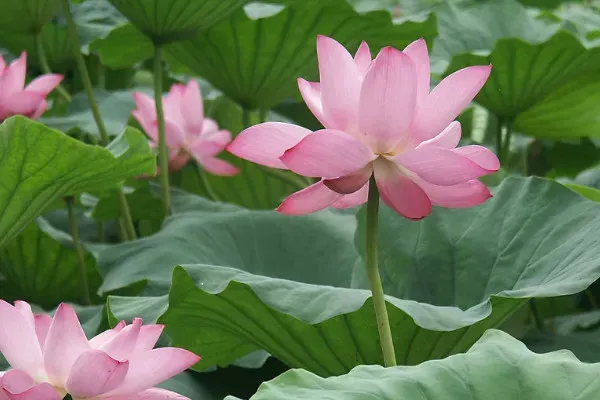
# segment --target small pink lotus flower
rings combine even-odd
[[[383,48],[373,61],[367,44],[363,42],[353,58],[344,47],[331,38],[319,36],[316,42],[321,82],[310,82],[298,78],[299,89],[306,104],[326,129],[313,132],[299,126],[283,123],[269,122],[250,127],[239,134],[227,149],[237,156],[272,168],[289,169],[303,176],[323,178],[319,182],[289,196],[277,210],[287,214],[306,214],[329,207],[345,208],[363,204],[368,198],[368,181],[373,173],[383,201],[401,215],[412,220],[418,220],[430,214],[433,205],[445,207],[472,207],[491,197],[490,190],[476,178],[499,170],[499,161],[491,151],[481,146],[457,147],[461,134],[460,124],[454,120],[482,88],[490,73],[491,66],[475,66],[462,69],[447,77],[431,91],[428,49],[424,40],[417,40],[401,51],[389,47]]]
[[[13,369],[5,372],[0,372],[0,400],[61,400],[62,398],[54,388],[50,384],[46,383],[36,384],[32,377],[20,370]]]
[[[1,54],[0,57],[0,121],[14,115],[23,115],[32,119],[37,119],[46,111],[48,104],[45,99],[48,94],[62,81],[63,76],[58,74],[48,74],[42,75],[36,78],[24,88],[26,73],[27,54],[24,51],[19,58],[7,66]]]
[[[238,168],[223,160],[216,157],[231,140],[231,133],[226,130],[219,130],[217,123],[213,120],[204,117],[203,100],[197,81],[191,80],[185,86],[181,84],[174,84],[163,100],[166,131],[166,140],[169,151],[169,170],[174,171],[181,169],[189,161],[190,156],[208,172],[218,175],[234,175],[239,172]],[[158,147],[158,125],[154,100],[144,93],[135,92],[133,96],[136,103],[136,109],[132,113],[150,138],[152,147]]]
[[[10,384],[15,382],[26,383],[19,386],[19,390],[25,388],[42,391],[51,385],[59,396],[59,400],[68,393],[76,400],[152,400],[187,399],[175,393],[152,387],[183,371],[200,360],[198,356],[186,350],[170,347],[153,349],[163,329],[162,325],[142,325],[142,319],[136,318],[130,326],[122,321],[114,328],[101,333],[90,340],[86,338],[75,312],[70,306],[63,304],[59,306],[53,318],[47,315],[34,315],[26,302],[16,301],[14,306],[0,299],[0,351],[13,368],[3,376],[4,390],[13,393]],[[46,400],[42,395],[35,400]],[[12,376],[16,374],[20,374],[16,379]],[[51,400],[55,397],[46,397]]]

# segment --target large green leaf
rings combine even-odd
[[[0,189],[0,247],[6,245],[29,223],[42,213],[47,206],[62,196],[71,195],[86,191],[102,190],[119,185],[127,178],[141,174],[153,174],[155,170],[155,158],[151,152],[144,136],[137,130],[129,128],[112,143],[109,149],[84,144],[48,127],[20,116],[7,119],[0,127],[0,174],[2,178]]]
[[[0,2],[0,30],[15,32],[20,32],[33,33],[39,31],[43,25],[51,20],[61,6],[61,0],[20,0],[18,1],[4,0]]]
[[[23,300],[40,305],[46,309],[56,306],[59,302],[84,302],[84,291],[81,283],[76,251],[71,247],[71,237],[53,228],[44,220],[40,218],[37,224],[33,223],[28,226],[11,242],[0,250],[0,298],[10,301],[17,300]],[[91,254],[86,253],[85,260],[89,288],[91,293],[95,293],[101,282],[101,278],[95,266],[95,261]]]
[[[514,129],[522,133],[538,137],[567,138],[600,135],[600,48],[586,49],[574,35],[566,31],[559,31],[548,37],[555,30],[540,21],[532,20],[525,10],[511,0],[481,4],[477,9],[477,13],[467,10],[463,12],[456,11],[452,16],[455,26],[463,26],[466,17],[486,16],[485,21],[498,21],[494,23],[470,25],[479,33],[471,32],[471,41],[481,37],[492,37],[495,41],[486,41],[484,45],[477,46],[471,44],[452,47],[452,54],[463,53],[453,57],[445,75],[467,66],[493,64],[492,72],[486,84],[475,100],[505,121],[513,121]],[[507,19],[511,25],[518,23],[530,29],[516,32],[504,31]],[[488,55],[482,55],[482,50],[492,50]],[[444,39],[447,47],[450,40],[461,40],[457,39]],[[499,32],[509,36],[500,39]],[[443,40],[440,47],[444,46]]]
[[[248,0],[108,0],[141,31],[158,43],[162,43],[182,39],[193,35],[201,29],[205,29],[222,19],[244,4]]]
[[[237,358],[252,351],[263,349],[290,366],[305,368],[324,376],[347,373],[354,365],[382,363],[371,300],[362,275],[362,263],[353,246],[354,220],[348,213],[323,212],[303,217],[288,217],[271,212],[228,209],[208,211],[201,203],[189,202],[186,211],[177,210],[166,222],[163,230],[152,237],[114,247],[100,254],[100,266],[106,272],[102,291],[111,291],[136,283],[146,283],[145,295],[163,295],[169,282],[168,274],[174,265],[198,263],[174,270],[168,310],[160,319],[175,344],[201,353],[205,362],[200,367],[228,364]],[[467,210],[436,209],[432,216],[417,223],[404,220],[386,208],[382,208],[380,261],[399,364],[412,364],[465,351],[489,328],[498,326],[529,298],[558,296],[580,292],[600,275],[594,249],[600,240],[594,233],[600,224],[600,207],[559,184],[543,179],[510,179],[498,186],[494,198],[483,205]],[[356,241],[362,242],[360,227]]]
[[[403,367],[383,368],[379,366],[359,366],[346,375],[324,379],[307,371],[299,370],[288,371],[275,379],[262,385],[251,400],[304,399],[358,400],[377,399],[383,400],[408,399],[435,400],[439,399],[450,400],[476,399],[481,400],[516,399],[541,400],[561,400],[566,399],[595,400],[600,389],[600,381],[597,377],[600,372],[600,364],[586,364],[581,362],[569,352],[557,352],[545,355],[539,355],[529,351],[522,343],[503,332],[491,329],[466,354],[456,355],[443,360],[427,362],[415,367]]]
[[[250,18],[242,8],[230,17],[192,39],[172,44],[166,48],[166,58],[175,63],[181,63],[192,72],[205,78],[232,99],[247,108],[269,109],[287,97],[297,95],[296,77],[301,76],[312,78],[316,77],[316,38],[318,34],[332,36],[350,48],[356,48],[362,39],[368,41],[373,52],[386,45],[401,48],[418,37],[432,38],[436,32],[435,19],[432,15],[424,23],[408,22],[401,25],[393,25],[389,13],[380,11],[359,15],[343,0],[320,1],[316,0],[295,1],[275,15],[256,19]]]

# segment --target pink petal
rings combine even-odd
[[[277,209],[278,212],[289,215],[300,215],[307,214],[327,208],[334,202],[342,197],[342,195],[335,192],[326,187],[322,181],[320,181],[288,196]]]
[[[97,335],[89,340],[89,344],[92,349],[97,349],[109,341],[117,335],[121,330],[125,328],[126,324],[125,321],[121,321],[111,329],[109,329]]]
[[[158,141],[158,135],[157,120],[148,120],[143,117],[143,112],[138,109],[132,111],[132,116],[136,119],[151,141],[152,144],[157,145]]]
[[[231,133],[226,130],[220,130],[201,136],[196,139],[188,146],[187,150],[192,153],[195,153],[202,156],[214,156],[223,151],[227,145],[231,140]]]
[[[186,126],[182,111],[183,105],[183,95],[186,87],[181,84],[173,84],[169,92],[163,99],[163,106],[165,118],[170,120],[182,127]]]
[[[403,51],[403,53],[409,56],[415,65],[416,71],[417,86],[416,93],[416,101],[417,107],[423,102],[429,93],[430,87],[430,63],[426,41],[421,38],[408,45]]]
[[[185,87],[183,94],[181,106],[181,113],[189,130],[194,130],[201,131],[202,129],[204,117],[204,109],[202,96],[197,81],[193,80],[190,80]]]
[[[55,74],[46,74],[38,77],[29,83],[25,89],[25,91],[37,92],[41,93],[45,96],[47,95],[58,86],[63,79],[63,75]]]
[[[197,162],[207,171],[215,175],[230,176],[235,175],[239,172],[239,168],[224,160],[214,157],[197,157],[193,152],[192,155]]]
[[[364,41],[362,41],[354,57],[354,61],[356,65],[358,71],[361,77],[364,77],[371,64],[372,59],[370,51],[368,44]]]
[[[33,326],[21,312],[7,302],[0,300],[0,351],[12,367],[23,371],[35,378],[44,375],[44,366],[41,349]]]
[[[178,152],[172,154],[169,159],[168,168],[170,172],[175,172],[181,170],[189,162],[190,158],[189,154],[185,152]],[[156,169],[159,170],[159,168]]]
[[[210,133],[219,129],[218,124],[213,120],[209,118],[205,118],[202,125],[201,135],[205,135]]]
[[[241,132],[226,149],[233,154],[239,157],[250,161],[259,164],[274,168],[287,169],[279,158],[283,155],[285,151],[295,145],[312,131],[295,125],[277,122],[267,122],[250,127]]]
[[[133,352],[139,335],[142,324],[142,318],[134,318],[131,325],[129,325],[120,331],[111,339],[98,348],[98,349],[115,359],[120,360],[127,360]]]
[[[391,47],[385,47],[379,53],[365,77],[360,96],[360,111],[359,121],[360,131],[364,133],[364,138],[375,152],[384,153],[393,150],[394,146],[406,140],[406,131],[410,125],[415,107],[416,91],[415,67],[410,57]]]
[[[153,324],[149,325],[142,326],[135,346],[134,353],[151,350],[155,345],[160,337],[162,333],[164,326],[159,324]]]
[[[6,66],[6,64],[4,59],[1,53],[0,55],[0,76],[1,76]]]
[[[120,397],[112,397],[106,400],[190,400],[190,399],[177,393],[163,389],[157,388],[154,388],[145,390],[134,395]]]
[[[411,127],[411,134],[416,141],[425,141],[437,135],[466,108],[481,89],[489,76],[491,70],[491,66],[474,66],[465,68],[455,72],[444,79],[434,88],[417,110],[415,118]]]
[[[300,93],[305,103],[311,112],[319,121],[324,127],[328,125],[325,119],[323,109],[321,98],[321,91],[319,82],[311,82],[307,81],[302,78],[298,78],[297,81]]]
[[[176,149],[183,147],[186,139],[185,133],[181,126],[176,123],[176,121],[169,119],[165,119],[165,132],[167,148]],[[155,124],[158,131],[158,123],[156,120]]]
[[[32,387],[24,392],[20,393],[11,394],[9,397],[10,400],[61,400],[62,398],[50,384],[46,383],[42,383]]]
[[[363,168],[351,174],[339,178],[323,180],[323,183],[330,189],[341,194],[350,194],[355,192],[365,186],[371,176],[373,171],[372,164],[370,163]]]
[[[395,164],[385,159],[378,159],[374,164],[374,173],[377,185],[383,202],[399,214],[408,219],[415,220],[419,220],[429,215],[432,209],[432,204],[426,193],[414,182],[401,172]]]
[[[14,301],[14,307],[23,317],[26,320],[29,325],[31,329],[35,329],[35,318],[30,305],[26,302],[17,300],[18,301]]]
[[[373,159],[373,153],[359,140],[342,131],[330,129],[323,129],[315,132],[307,136],[293,147],[287,150],[279,159],[291,170],[301,175],[315,177],[335,178],[350,174],[362,168]]]
[[[435,147],[424,147],[396,155],[393,160],[402,166],[415,173],[428,182],[436,185],[449,186],[470,180],[490,173],[491,171],[482,167],[468,158],[457,153],[453,150]]]
[[[138,111],[139,119],[138,117],[138,122],[143,125],[142,120],[144,120],[144,123],[149,125],[153,123],[156,118],[155,102],[150,96],[144,93],[140,92],[134,92],[133,97],[136,104],[136,108]]]
[[[18,59],[13,61],[4,71],[2,78],[2,95],[3,99],[10,101],[12,97],[12,95],[22,91],[24,87],[26,72],[26,68],[27,56],[26,52],[23,52]]]
[[[490,172],[497,171],[500,167],[500,163],[497,157],[493,152],[486,148],[482,146],[476,145],[468,145],[470,146],[465,146],[454,149],[453,152],[461,155],[467,158],[480,166]]]
[[[201,358],[186,350],[175,348],[168,347],[155,349],[137,354],[129,360],[129,370],[123,384],[106,394],[105,397],[131,395],[152,387],[184,371],[199,361]]]
[[[79,357],[82,354],[90,349],[87,339],[73,308],[63,303],[58,307],[47,335],[44,350],[44,360],[48,376],[53,385],[59,387],[64,387],[73,365]]]
[[[419,144],[417,147],[418,148],[429,146],[440,147],[450,149],[454,149],[459,143],[461,136],[461,126],[459,121],[453,121],[439,134],[436,136]]]
[[[368,199],[369,185],[365,184],[362,188],[355,192],[347,195],[342,196],[342,197],[331,204],[331,207],[341,209],[351,208],[366,203]]]
[[[52,322],[52,318],[46,314],[39,314],[34,316],[36,336],[37,336],[40,346],[43,350],[45,342],[50,326]]]
[[[129,365],[129,361],[119,361],[112,358],[100,350],[91,350],[82,354],[75,362],[66,384],[66,390],[75,398],[87,398],[96,396],[110,391],[116,388],[123,383],[128,373]]]
[[[327,121],[327,128],[334,129],[354,131],[357,125],[356,120],[358,109],[361,81],[358,69],[352,57],[344,47],[335,40],[325,36],[319,35],[317,39],[317,49],[320,77],[321,98],[325,117]]]
[[[2,375],[0,379],[0,386],[7,391],[12,394],[21,393],[29,389],[35,385],[35,382],[33,378],[25,372],[17,369],[11,369]]]
[[[44,100],[44,96],[42,93],[32,92],[27,92],[24,91],[20,92],[11,94],[9,98],[5,100],[5,106],[11,113],[16,114],[24,115],[33,114]]]
[[[33,113],[30,118],[34,120],[40,118],[48,108],[48,103],[44,98]]]
[[[486,185],[478,180],[473,180],[450,186],[437,186],[429,183],[422,180],[418,180],[419,186],[423,189],[434,205],[449,208],[466,208],[475,206],[480,204],[493,197]]]

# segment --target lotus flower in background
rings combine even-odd
[[[409,219],[418,220],[430,214],[433,205],[445,207],[468,207],[477,205],[491,197],[490,190],[476,178],[499,170],[499,162],[496,156],[485,147],[473,145],[456,148],[461,136],[461,125],[454,120],[482,88],[490,73],[491,66],[471,66],[451,74],[430,91],[430,66],[426,42],[420,38],[401,51],[385,46],[373,61],[368,46],[364,41],[353,58],[344,47],[331,38],[319,35],[317,42],[320,82],[298,81],[300,92],[306,104],[325,129],[314,132],[296,125],[272,122],[255,125],[241,132],[228,147],[228,151],[242,158],[270,167],[291,170],[301,175],[322,178],[319,182],[287,197],[277,210],[287,214],[306,214],[329,207],[345,208],[365,203],[368,196],[368,182],[373,173],[383,201],[401,215]]]
[[[64,76],[57,74],[48,74],[42,75],[36,78],[24,88],[26,73],[27,55],[24,51],[19,58],[14,61],[7,66],[1,54],[0,57],[0,121],[14,115],[23,115],[32,119],[37,119],[46,111],[48,104],[45,98],[51,91],[59,85]]]
[[[0,398],[4,393],[10,400],[15,391],[39,391],[39,397],[16,397],[21,400],[49,400],[60,399],[68,393],[76,400],[152,400],[187,399],[176,393],[152,387],[172,377],[198,362],[200,358],[187,350],[169,347],[153,349],[163,329],[162,325],[142,325],[142,319],[136,318],[129,326],[122,321],[114,328],[101,333],[90,340],[86,338],[75,312],[70,306],[63,304],[59,306],[53,318],[47,315],[34,315],[29,304],[18,300],[13,306],[0,299],[0,350],[13,369],[2,375]],[[53,387],[58,396],[53,398],[47,387]]]
[[[233,175],[239,172],[238,168],[215,156],[222,151],[231,140],[231,133],[226,130],[220,130],[216,122],[209,118],[204,118],[203,101],[199,86],[196,81],[192,80],[185,85],[175,83],[163,100],[166,131],[166,140],[169,151],[169,170],[177,171],[187,164],[191,157],[207,171],[216,175]],[[134,92],[134,98],[136,105],[133,115],[143,128],[151,140],[151,147],[158,147],[158,125],[154,100],[144,93]]]

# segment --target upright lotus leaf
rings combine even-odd
[[[102,190],[119,185],[128,177],[155,173],[155,156],[151,153],[144,135],[135,129],[129,127],[107,148],[87,145],[50,128],[21,116],[8,118],[0,127],[0,175],[3,181],[0,190],[0,247],[6,245],[28,224],[43,212],[48,205],[64,196],[77,194],[86,191]]]
[[[449,43],[453,40],[459,41],[462,36],[440,42],[439,46],[449,48],[454,55],[445,75],[467,66],[477,64],[492,64],[493,68],[489,79],[475,100],[496,115],[505,122],[512,122],[514,130],[536,137],[567,138],[590,136],[600,136],[600,53],[600,47],[587,49],[572,33],[563,30],[559,31],[541,21],[533,20],[523,7],[517,7],[513,0],[485,3],[463,11],[454,10],[453,14],[440,17],[448,25],[463,26],[468,19],[485,16],[484,23],[472,24],[477,31],[469,32],[473,42],[481,37],[496,38],[495,43],[489,40],[478,46],[471,43],[453,48]],[[512,32],[501,30],[507,20],[511,24],[517,23],[529,30]],[[500,32],[508,36],[500,39]]]
[[[356,224],[352,214],[327,211],[303,217],[291,217],[263,211],[206,208],[199,202],[188,201],[186,210],[176,210],[161,232],[138,241],[114,246],[100,253],[100,265],[105,278],[101,291],[110,291],[141,283],[146,285],[143,295],[164,296],[173,265],[184,264],[173,272],[167,311],[160,319],[175,344],[202,353],[204,361],[199,368],[228,364],[243,355],[262,348],[291,367],[302,367],[323,376],[344,374],[359,364],[382,363],[372,304],[362,276],[363,264],[352,243]],[[436,209],[433,215],[419,222],[408,222],[383,207],[381,219],[381,264],[398,363],[412,364],[465,351],[489,328],[497,327],[531,297],[561,296],[579,292],[598,278],[600,270],[595,249],[600,239],[595,233],[600,226],[600,205],[587,200],[556,182],[536,178],[524,179],[509,178],[495,190],[495,197],[481,206],[465,210]],[[362,215],[356,241],[361,249]]]
[[[8,0],[4,0],[0,2],[0,30],[13,32],[28,33],[33,33],[37,32],[48,22],[55,16],[61,5],[61,0],[20,0],[16,1]]]
[[[141,31],[157,43],[164,43],[182,39],[192,36],[200,30],[205,29],[216,23],[243,5],[248,0],[108,0],[122,13]]]
[[[362,39],[370,43],[373,53],[386,44],[401,48],[411,41],[423,36],[429,39],[436,34],[436,24],[433,15],[423,23],[407,22],[401,25],[393,25],[389,14],[385,11],[377,11],[360,15],[344,0],[308,0],[292,2],[275,15],[253,19],[241,8],[230,17],[190,40],[174,43],[165,48],[165,58],[175,64],[180,63],[195,74],[202,76],[232,99],[246,108],[269,109],[288,96],[296,96],[298,92],[296,80],[298,76],[316,78],[316,38],[318,34],[332,36],[346,46],[356,49]]]
[[[588,364],[580,362],[572,353],[563,351],[539,355],[528,350],[525,345],[502,331],[490,330],[465,354],[456,355],[445,359],[427,362],[418,366],[385,368],[370,365],[356,367],[349,374],[325,379],[304,370],[291,370],[262,385],[251,400],[274,400],[285,399],[306,400],[319,399],[342,400],[361,400],[374,399],[383,400],[408,399],[431,400],[461,400],[468,399],[487,400],[510,399],[545,400],[562,400],[566,399],[595,400],[600,390],[600,364]]]
[[[0,298],[10,301],[17,300],[23,300],[40,305],[46,309],[52,308],[62,301],[69,302],[83,302],[85,294],[81,284],[77,255],[71,243],[71,237],[53,228],[43,219],[39,218],[37,223],[31,223],[13,240],[0,250]],[[101,282],[101,277],[95,266],[95,261],[91,253],[86,253],[85,258],[86,270],[90,292],[94,295]]]
[[[54,23],[48,23],[41,29],[40,38],[48,64],[53,71],[64,71],[70,68],[74,64],[72,49],[68,36],[67,28]],[[28,62],[34,65],[40,66],[36,45],[36,38],[34,34],[26,33],[16,33],[0,30],[0,43],[10,51],[13,55],[18,55],[23,51],[27,51],[28,57]]]

